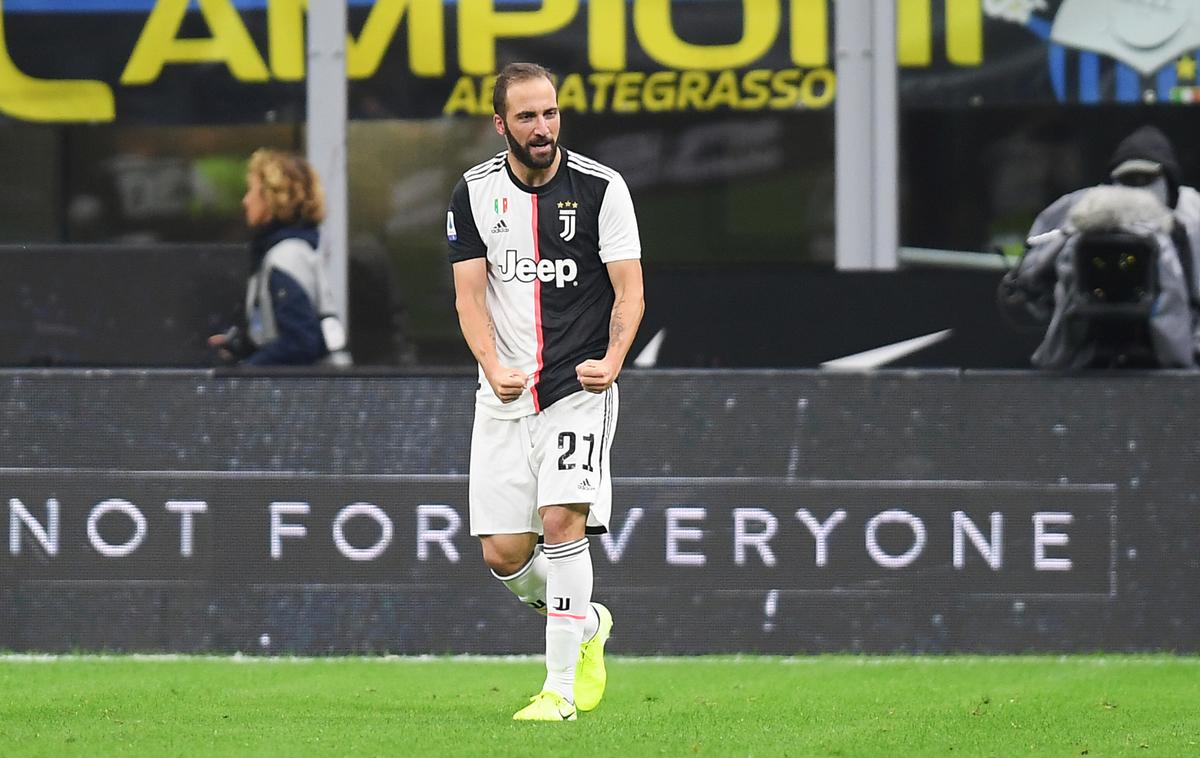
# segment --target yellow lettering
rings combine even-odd
[[[735,72],[731,70],[724,70],[718,75],[710,92],[706,104],[707,109],[714,109],[722,105],[737,109],[740,103],[740,93],[738,87],[738,82]]]
[[[684,41],[675,32],[672,21],[670,0],[636,0],[634,4],[634,25],[640,45],[646,53],[666,67],[711,70],[743,67],[754,63],[768,51],[778,35],[781,14],[779,0],[742,0],[743,32],[739,42],[725,45],[696,45]]]
[[[932,17],[931,0],[897,0],[897,45],[898,61],[901,66],[925,67],[931,65],[932,55]]]
[[[766,104],[770,96],[769,83],[772,73],[769,69],[756,69],[746,73],[742,81],[742,86],[746,94],[742,101],[742,108],[749,110],[759,110]]]
[[[111,89],[104,82],[88,80],[47,80],[31,77],[23,73],[11,59],[5,40],[2,8],[0,8],[0,111],[11,117],[35,122],[68,122],[111,121],[115,119],[115,104]]]
[[[558,0],[543,3],[541,9],[530,11],[498,11],[491,0],[458,0],[458,23],[459,27],[458,54],[460,67],[464,73],[485,74],[493,72],[496,66],[496,41],[501,38],[534,37],[550,34],[566,26],[576,14],[579,0]]]
[[[646,110],[650,112],[671,111],[675,108],[677,72],[671,71],[656,71],[647,77],[643,91],[643,104]]]
[[[304,78],[306,69],[304,13],[308,5],[308,0],[268,0],[267,10],[269,63],[272,75],[277,79],[283,81],[298,81]]]
[[[358,39],[348,34],[346,54],[348,79],[366,79],[375,74],[406,13],[408,17],[408,48],[410,69],[417,76],[440,77],[445,75],[443,10],[441,0],[378,0],[372,7]],[[268,0],[268,34],[272,74],[281,81],[300,81],[305,75],[305,44],[304,15],[310,0]]]
[[[581,74],[571,73],[564,78],[558,88],[558,103],[560,110],[568,110],[581,113],[588,112],[586,91]]]
[[[742,73],[732,69],[716,72],[697,70],[663,70],[647,73],[638,71],[574,73],[564,74],[558,85],[559,106],[563,111],[626,114],[696,111],[708,112],[721,108],[750,111],[768,108],[779,110],[799,108],[819,109],[828,107],[835,97],[836,83],[834,71],[827,67],[812,69],[755,69]],[[481,113],[491,105],[482,98],[494,82],[494,76],[480,78],[464,77],[459,79],[443,113]],[[479,82],[479,104],[473,103],[475,81]]]
[[[409,65],[414,75],[425,77],[440,77],[446,74],[445,59],[444,14],[442,0],[375,0],[358,40],[350,39],[347,49],[347,76],[353,79],[369,78],[376,72],[402,20],[407,12],[408,49]],[[479,70],[469,70],[463,65],[463,73],[486,74],[493,72],[491,65]],[[459,3],[460,21],[468,9],[464,6],[476,3]],[[460,35],[460,50],[463,43]]]
[[[613,112],[628,113],[636,113],[639,109],[639,92],[645,78],[645,73],[632,71],[618,74],[613,96],[612,108]]]
[[[983,21],[981,0],[946,0],[947,58],[953,64],[963,66],[979,66],[983,59],[983,41],[982,37]]]
[[[771,89],[778,94],[770,99],[769,106],[774,109],[780,110],[794,107],[799,97],[799,89],[800,71],[796,69],[785,69],[775,72],[771,80]]]
[[[473,77],[467,76],[461,76],[457,81],[443,108],[443,115],[453,115],[459,113],[470,115],[479,115],[478,107],[478,96]]]
[[[495,84],[497,77],[494,75],[489,75],[481,78],[480,82],[479,103],[479,114],[489,114],[494,113],[493,99]]]
[[[260,82],[269,80],[268,69],[230,0],[198,0],[200,10],[213,36],[207,38],[181,39],[177,37],[188,8],[188,0],[158,0],[151,12],[120,79],[123,85],[149,84],[160,76],[163,66],[168,63],[220,62],[225,64],[233,76],[241,81]]]
[[[589,75],[588,80],[595,89],[593,100],[592,110],[596,112],[604,112],[607,108],[608,90],[614,82],[616,74],[609,72],[597,72]]]
[[[591,0],[588,4],[588,49],[589,63],[594,70],[620,71],[626,68],[626,29],[625,0]]]
[[[983,59],[983,20],[981,0],[945,0],[945,40],[947,61],[960,66],[979,66]],[[932,64],[933,30],[931,0],[897,0],[897,31],[898,61],[901,66],[926,67]]]
[[[790,12],[790,49],[792,61],[798,66],[813,67],[828,66],[828,36],[829,32],[827,4],[827,0],[792,0]]]
[[[805,75],[800,86],[800,103],[807,108],[817,109],[827,107],[834,99],[836,88],[836,80],[833,70],[826,68],[809,70]]]
[[[685,110],[690,106],[699,111],[705,110],[704,96],[711,83],[711,77],[706,71],[682,71],[679,86],[678,110]]]

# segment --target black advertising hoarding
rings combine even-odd
[[[407,0],[349,0],[348,70],[351,118],[410,118],[490,114],[490,78],[505,60],[536,59],[560,74],[559,102],[567,112],[629,115],[680,112],[828,109],[835,95],[832,0],[559,0],[555,2]],[[213,123],[303,120],[305,2],[288,0],[7,0],[1,4],[6,43],[0,49],[0,112],[16,120],[72,122]],[[1147,13],[1137,0],[896,0],[902,103],[913,106],[961,106],[989,104],[1191,102],[1196,99],[1200,21],[1188,0],[1161,0]]]
[[[1196,650],[1200,606],[1192,595],[1200,565],[1194,430],[1185,420],[1200,403],[1192,375],[1167,373],[1068,377],[1018,373],[897,372],[865,377],[802,372],[660,372],[628,375],[614,454],[614,515],[609,534],[591,539],[598,593],[621,619],[621,652],[834,651]],[[466,377],[219,377],[187,372],[46,372],[10,372],[1,376],[0,563],[0,646],[21,650],[92,649],[279,652],[538,652],[538,620],[489,577],[467,523],[466,481],[473,380]]]
[[[611,532],[595,538],[595,557],[614,586],[651,585],[665,590],[697,584],[714,590],[788,591],[837,594],[914,592],[931,583],[946,593],[987,596],[1052,596],[1107,599],[1115,596],[1117,517],[1114,485],[1059,486],[989,482],[819,482],[737,477],[625,477],[615,481],[627,506],[615,512]],[[465,475],[261,475],[257,472],[51,470],[10,471],[5,477],[9,575],[17,580],[196,581],[300,583],[461,584],[464,592],[477,584],[477,546],[469,534]]]

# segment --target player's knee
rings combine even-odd
[[[530,559],[530,554],[526,550],[506,549],[504,547],[483,543],[483,555],[486,565],[496,574],[502,577],[510,576],[521,570]]]
[[[545,537],[547,544],[556,544],[582,538],[585,534],[587,515],[587,506],[552,506],[542,509],[541,515]]]

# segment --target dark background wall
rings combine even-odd
[[[614,450],[615,504],[611,534],[591,541],[598,597],[611,604],[619,623],[613,650],[629,653],[876,651],[976,651],[1197,650],[1200,646],[1197,474],[1200,440],[1191,421],[1200,405],[1194,374],[1166,372],[1062,376],[1017,372],[888,372],[864,376],[795,371],[631,371],[622,382],[622,414]],[[17,650],[151,650],[316,653],[538,652],[540,621],[487,575],[467,526],[466,481],[473,377],[214,375],[192,371],[43,371],[0,373],[0,598],[0,647]]]
[[[646,261],[647,309],[633,356],[663,330],[658,367],[814,367],[836,358],[947,329],[954,332],[944,341],[891,364],[905,367],[1024,368],[1041,335],[1020,332],[1002,318],[994,302],[1000,271],[913,269],[896,272],[840,272],[817,266],[675,267]],[[149,367],[208,367],[216,362],[204,339],[238,320],[250,266],[248,250],[237,244],[189,245],[38,245],[0,246],[0,280],[11,282],[11,296],[0,300],[0,366]],[[409,347],[399,322],[403,305],[383,272],[353,262],[350,269],[351,349],[358,364],[393,367]],[[445,351],[438,365],[470,367],[474,361],[456,331],[453,349]],[[452,298],[439,299],[440,319],[448,329],[458,330]]]

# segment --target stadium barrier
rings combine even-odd
[[[0,300],[0,366],[107,366],[206,367],[215,363],[205,338],[232,325],[239,305],[243,302],[250,261],[245,244],[138,244],[117,245],[83,244],[0,245],[0,277],[11,283],[8,296]]]
[[[1194,419],[1200,396],[1195,374],[1169,372],[1067,376],[1017,372],[889,372],[860,375],[797,371],[630,371],[622,381],[620,422],[613,451],[615,513],[610,534],[592,539],[597,597],[611,604],[617,620],[613,649],[622,653],[1198,650],[1200,607],[1194,592],[1200,568],[1200,456]],[[542,648],[540,621],[488,575],[467,525],[467,477],[474,376],[407,376],[111,370],[0,370],[3,529],[0,551],[0,648],[23,651],[87,650],[282,653],[538,653]]]
[[[939,335],[933,343],[892,357],[889,367],[1026,368],[1042,333],[1017,333],[995,308],[998,271],[919,268],[894,272],[836,272],[832,268],[797,265],[766,268],[736,264],[690,267],[646,261],[646,276],[653,289],[633,355],[662,333],[656,366],[743,368],[772,367],[813,368],[831,360],[928,335]],[[18,282],[10,298],[0,299],[0,367],[209,368],[216,360],[205,339],[235,322],[244,297],[249,258],[245,245],[222,244],[68,245],[0,245],[0,279]],[[393,366],[413,362],[463,365],[472,360],[458,333],[453,310],[448,267],[437,282],[426,282],[426,304],[406,303],[384,262],[352,250],[349,273],[351,349],[357,364]],[[428,302],[440,303],[440,315],[416,329],[402,315],[407,307],[429,309]],[[695,304],[702,301],[721,311],[721,319],[695,319]],[[1000,260],[997,256],[978,255],[983,260]]]

